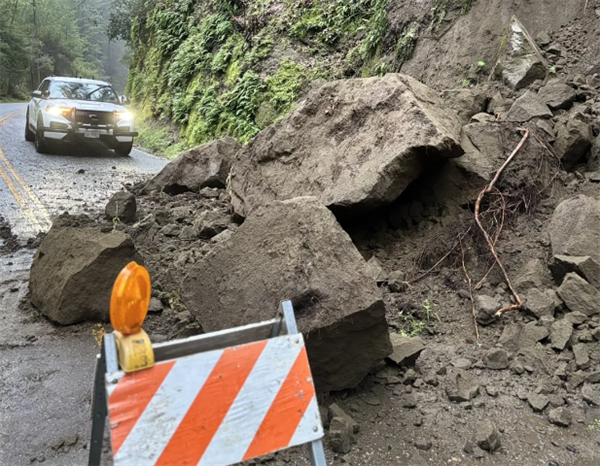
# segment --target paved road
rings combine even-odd
[[[165,160],[134,149],[129,157],[121,157],[108,150],[94,150],[88,147],[63,148],[60,152],[50,155],[37,154],[32,143],[25,141],[23,136],[25,121],[25,104],[0,104],[0,214],[9,220],[15,234],[22,238],[30,237],[48,229],[52,218],[65,211],[76,213],[102,209],[110,195],[121,188],[123,183],[135,181],[160,170],[166,164]]]
[[[33,464],[64,466],[79,466],[87,464],[90,425],[90,399],[94,361],[98,348],[94,336],[97,327],[90,323],[67,327],[54,326],[36,311],[18,308],[19,301],[27,294],[29,268],[34,251],[22,249],[10,255],[0,255],[0,466],[27,466]],[[25,104],[0,104],[0,215],[9,221],[14,233],[23,241],[49,228],[52,218],[65,211],[79,213],[103,208],[109,196],[121,187],[122,183],[135,181],[143,176],[158,172],[167,161],[136,150],[128,157],[118,157],[112,151],[94,152],[84,148],[76,148],[68,153],[48,155],[37,154],[32,143],[23,140]]]

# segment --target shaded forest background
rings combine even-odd
[[[78,76],[87,78],[106,79],[113,83],[119,92],[124,91],[127,80],[127,53],[124,40],[110,40],[107,33],[111,9],[112,0],[0,0],[0,98],[27,98],[30,91],[36,88],[45,77],[52,75]]]

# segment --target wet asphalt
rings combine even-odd
[[[98,351],[95,335],[99,326],[89,323],[66,327],[55,326],[34,310],[18,305],[27,294],[29,270],[34,251],[25,248],[9,254],[0,255],[0,466],[17,466],[34,464],[71,466],[87,464],[90,428],[91,395],[95,356]],[[120,157],[110,150],[85,147],[64,148],[50,155],[36,153],[33,143],[24,141],[25,104],[0,104],[0,216],[6,219],[21,243],[49,229],[52,219],[66,211],[75,214],[102,211],[109,197],[125,183],[132,183],[160,171],[167,161],[135,149],[129,157]]]

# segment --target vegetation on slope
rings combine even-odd
[[[431,31],[441,24],[449,7],[471,3],[464,0],[436,0],[429,28],[415,22],[406,24],[399,33],[390,34],[388,26],[389,0],[182,0],[113,0],[115,14],[111,16],[110,34],[115,38],[127,38],[132,49],[128,89],[128,94],[137,107],[142,121],[156,119],[175,124],[185,145],[201,144],[219,136],[232,136],[245,143],[260,130],[289,112],[309,82],[316,79],[335,79],[347,77],[367,77],[400,70],[403,63],[411,58],[420,29]]]

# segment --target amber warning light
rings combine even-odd
[[[149,274],[146,269],[135,262],[131,262],[120,272],[113,287],[110,305],[110,317],[113,328],[114,326],[117,345],[119,363],[124,372],[133,372],[154,366],[154,357],[151,343],[148,336],[141,327],[146,317],[151,297],[151,283]]]

